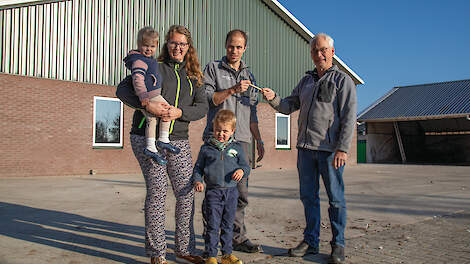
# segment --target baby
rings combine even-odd
[[[131,72],[133,88],[143,107],[147,106],[150,101],[162,102],[167,104],[167,102],[161,95],[161,80],[158,71],[158,61],[154,58],[158,45],[158,33],[152,27],[145,27],[138,31],[137,41],[138,49],[130,51],[124,59],[125,65]],[[170,122],[160,120],[159,129],[159,137],[156,144],[156,133],[157,117],[145,110],[141,110],[144,114],[147,120],[146,129],[146,147],[143,153],[152,158],[161,165],[165,165],[167,161],[163,155],[157,150],[157,146],[170,152],[176,154],[180,152],[179,148],[172,145],[169,139]]]

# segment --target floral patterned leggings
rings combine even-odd
[[[168,161],[167,166],[162,166],[157,163],[143,154],[146,144],[145,137],[138,135],[131,134],[130,139],[134,154],[140,165],[146,184],[147,190],[145,204],[145,244],[146,254],[150,257],[166,256],[165,215],[165,205],[168,183],[167,174],[169,178],[176,198],[175,221],[176,226],[175,233],[175,254],[184,256],[189,255],[194,255],[195,247],[195,238],[193,222],[194,208],[194,190],[192,180],[192,161],[189,140],[181,140],[171,141],[172,144],[180,148],[181,152],[177,154],[166,153],[166,157]]]

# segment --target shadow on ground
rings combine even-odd
[[[37,208],[16,204],[0,202],[0,235],[79,253],[111,260],[122,263],[146,263],[133,258],[132,255],[139,259],[146,257],[144,247],[144,227],[124,224],[85,217],[80,215],[57,211]],[[166,231],[167,237],[167,241],[173,241],[168,244],[168,248],[174,249],[174,231]],[[169,255],[169,260],[174,259],[174,255]],[[198,236],[197,240],[203,239]]]

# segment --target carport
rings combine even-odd
[[[397,87],[393,89],[361,113],[358,117],[358,122],[365,124],[366,144],[366,159],[368,163],[404,163],[427,164],[453,164],[470,165],[470,80],[456,81]]]

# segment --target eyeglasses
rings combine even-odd
[[[182,48],[186,48],[189,44],[189,43],[180,42],[176,42],[170,41],[172,42],[168,42],[168,46],[171,48],[177,48],[178,46]]]
[[[311,50],[313,54],[317,54],[319,52],[323,54],[324,55],[326,54],[329,49],[328,47],[324,47],[319,49],[312,48]]]

